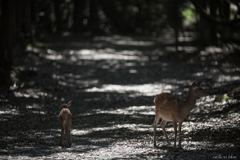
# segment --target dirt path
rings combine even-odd
[[[24,60],[16,60],[18,67],[22,72],[19,78],[25,81],[12,87],[10,91],[0,90],[0,121],[1,125],[0,136],[0,159],[129,159],[234,159],[240,159],[239,101],[233,100],[227,102],[213,102],[216,95],[226,93],[240,85],[240,70],[239,55],[222,49],[211,47],[200,50],[192,46],[185,46],[181,53],[175,53],[170,41],[166,39],[155,39],[144,37],[131,37],[123,36],[101,37],[82,39],[76,36],[71,36],[62,38],[54,38],[45,43],[46,49],[32,47]],[[192,82],[201,80],[203,87],[210,89],[211,95],[197,101],[197,106],[186,119],[182,128],[182,149],[174,152],[172,145],[168,146],[159,127],[157,133],[157,148],[153,149],[153,133],[154,107],[153,100],[156,95],[162,92],[169,92],[184,99]],[[67,102],[72,101],[71,111],[73,116],[72,136],[73,140],[73,146],[69,148],[65,137],[64,148],[58,146],[60,131],[58,116],[60,109],[58,101]],[[168,135],[173,145],[173,130],[172,123],[168,123],[167,128]]]

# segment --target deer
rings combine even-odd
[[[71,101],[70,100],[67,104],[59,102],[59,104],[62,108],[59,115],[59,120],[61,128],[61,136],[60,140],[59,145],[63,146],[64,131],[65,131],[68,141],[69,146],[73,145],[72,144],[72,141],[70,132],[71,132],[70,130],[72,122],[72,115],[69,109],[67,108],[71,105]]]
[[[165,129],[167,122],[171,121],[173,124],[175,136],[174,143],[174,150],[176,150],[176,146],[177,128],[177,124],[178,122],[179,142],[179,148],[182,148],[181,143],[181,130],[182,124],[185,118],[195,106],[197,98],[198,98],[210,95],[208,91],[201,88],[200,85],[201,81],[196,83],[194,82],[190,87],[187,99],[183,100],[180,99],[173,96],[172,94],[168,93],[164,93],[164,92],[155,97],[154,101],[155,105],[155,110],[154,131],[154,148],[156,148],[156,129],[160,118],[162,118],[162,120],[160,124],[168,145],[171,145]]]

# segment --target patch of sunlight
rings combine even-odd
[[[45,55],[46,60],[47,59],[52,60],[58,60],[63,59],[63,56],[55,51],[50,49],[48,49],[47,52],[49,54]]]
[[[102,143],[106,143],[104,142],[111,140],[111,138],[94,138],[96,139],[93,138],[88,140],[89,141],[92,143],[98,144]]]
[[[81,49],[79,53],[78,51],[79,54],[84,55],[91,55],[97,53],[92,50],[87,49],[83,49],[82,51]]]
[[[195,76],[199,77],[204,75],[204,73],[202,72],[196,72],[198,73],[194,73],[193,76]]]
[[[220,143],[213,146],[221,148],[224,146],[231,147],[235,147],[235,145],[231,143]]]
[[[139,124],[135,124],[132,128],[132,130],[136,130],[142,132],[146,132],[150,130],[152,130],[153,127],[152,124],[147,125]]]
[[[7,109],[9,110],[0,111],[0,115],[8,114],[15,115],[19,115],[20,114],[18,110],[14,109]]]
[[[27,46],[27,51],[32,51],[38,53],[42,51],[39,49],[39,48],[31,46]],[[41,47],[42,45],[43,47],[43,43],[38,43],[41,45],[37,45]]]
[[[54,50],[49,49],[47,50],[47,54],[42,54],[42,53],[46,52],[36,47],[29,46],[27,49],[28,51],[32,51],[38,53],[40,53],[40,56],[42,56],[47,59],[52,60],[58,60],[63,59],[63,56],[58,53]]]
[[[48,97],[50,96],[50,97],[53,95],[46,92],[43,92],[38,89],[34,90],[36,89],[32,90],[34,89],[28,89],[24,92],[26,93],[18,92],[14,92],[15,97],[23,97],[28,98],[32,97],[33,98]]]
[[[47,139],[51,139],[55,137],[54,135],[48,134],[41,134],[41,138],[45,140]],[[59,133],[60,135],[60,130]]]
[[[209,130],[219,130],[221,128],[239,128],[238,123],[236,123],[236,118],[234,120],[234,117],[229,117],[225,119],[221,118],[210,118],[203,122],[201,120],[194,122],[188,121],[184,121],[182,127],[183,134],[187,135],[188,134],[193,131],[202,130],[206,129]],[[173,131],[173,127],[172,126],[169,128],[166,129],[169,131]],[[171,121],[167,126],[170,124],[172,125]],[[233,123],[234,121],[235,123]]]
[[[32,113],[36,114],[40,114],[44,115],[48,113],[47,112],[41,111],[32,111]]]
[[[218,53],[223,52],[223,49],[219,47],[215,47],[211,46],[209,47],[208,47],[204,50],[208,53]]]
[[[87,113],[79,114],[79,116],[88,116],[98,114],[118,114],[123,115],[121,114],[128,115],[132,115],[136,114],[141,115],[155,115],[155,111],[154,102],[153,105],[149,106],[131,106],[127,108],[112,110],[93,109],[93,112],[95,113]]]
[[[240,113],[228,113],[228,117],[236,117],[236,118],[240,117]]]
[[[58,54],[59,55],[46,55],[46,59],[53,60],[58,60],[63,59],[63,56]]]
[[[233,81],[236,81],[234,80],[239,81],[240,77],[240,76],[235,76],[231,75],[231,77],[229,74],[229,76],[225,74],[226,75],[219,75],[217,79],[215,79],[219,82]]]
[[[147,111],[143,112],[140,113],[143,115],[151,115],[155,116],[155,106],[152,106],[152,110]]]
[[[152,41],[140,41],[126,40],[119,40],[117,41],[112,41],[112,44],[120,45],[133,46],[152,46],[156,44]]]
[[[113,126],[107,127],[103,127],[89,128],[88,130],[84,130],[74,129],[70,132],[74,135],[78,135],[78,136],[90,134],[94,132],[105,131],[109,130],[113,130],[117,128],[121,128],[120,127],[116,127],[115,125]]]
[[[107,84],[103,85],[100,87],[95,87],[84,90],[87,92],[111,92],[124,93],[133,92],[140,93],[145,96],[155,96],[161,93],[162,92],[171,92],[169,91],[173,88],[171,85],[167,85],[158,83],[154,83],[152,84],[133,85],[125,85]],[[134,94],[131,95],[134,96]]]
[[[79,60],[77,57],[73,56],[71,56],[70,59],[70,61],[74,62],[78,62]]]
[[[179,36],[178,38],[179,42],[188,42],[193,41],[194,38],[193,37],[189,37]],[[194,46],[194,48],[195,48],[195,47]]]
[[[208,141],[199,141],[201,142],[197,141],[199,142],[193,141],[191,141],[191,137],[188,137],[186,140],[182,141],[182,145],[184,149],[187,148],[189,150],[199,150],[199,148],[203,148],[207,147],[212,146],[212,143]]]
[[[151,46],[155,45],[155,42],[151,41],[134,40],[130,37],[124,36],[114,35],[115,36],[107,37],[103,36],[99,36],[94,38],[94,41],[104,41],[109,42],[116,45],[120,45],[133,46]]]
[[[9,100],[8,99],[4,99],[4,97],[0,97],[0,102],[3,102],[1,103],[5,102],[9,102]]]
[[[29,98],[31,96],[29,94],[25,94],[20,92],[14,92],[15,97],[22,97]]]
[[[134,142],[124,141],[120,141],[122,142],[117,142],[110,145],[106,147],[99,147],[98,149],[94,149],[87,152],[85,154],[78,157],[80,160],[80,158],[84,158],[93,159],[97,157],[92,156],[90,155],[99,155],[98,157],[102,157],[99,159],[115,159],[113,158],[120,159],[139,159],[138,155],[145,154],[151,152],[154,154],[154,149],[147,147],[143,147],[143,143],[139,142]],[[147,146],[149,146],[149,143],[147,143]],[[124,155],[124,158],[120,158],[118,157],[123,157]],[[81,157],[82,156],[84,157]]]
[[[0,114],[5,114],[5,111],[0,111]]]
[[[122,109],[130,112],[138,113],[138,114],[140,113],[142,115],[155,115],[155,111],[154,111],[155,109],[154,104],[151,106],[131,106],[127,108]]]
[[[138,114],[145,115],[153,115],[156,113],[154,112],[149,112],[149,110],[154,110],[154,106],[132,106],[130,107],[121,109],[111,110],[103,110],[97,109],[93,111],[96,111],[97,114],[119,114],[123,115],[121,114],[128,115]]]
[[[180,80],[172,78],[171,79],[169,78],[163,78],[162,81],[163,82],[171,89],[175,89],[178,87],[176,85],[180,85],[185,86],[186,84],[190,85],[194,82],[191,80],[186,79],[184,80]],[[175,85],[168,85],[166,84],[177,84]],[[187,89],[188,91],[188,88]]]
[[[71,134],[76,135],[80,135],[78,136],[85,135],[92,133],[92,131],[88,130],[82,130],[76,129],[72,129]],[[59,133],[60,133],[60,132],[59,131]]]
[[[130,130],[144,131],[148,131],[150,127],[151,129],[152,127],[152,125],[151,124],[147,125],[139,124],[115,124],[117,125],[113,125],[108,127],[102,127],[88,128],[87,130],[73,129],[72,129],[71,133],[78,136],[90,134],[96,132],[106,131],[122,129],[126,128]],[[60,129],[59,132],[60,134]]]
[[[197,100],[196,105],[197,106],[193,109],[199,108],[199,106],[205,106],[205,104],[209,106],[211,104],[206,104],[207,99],[208,101],[208,102],[212,102],[214,99],[211,101],[208,100],[210,98],[206,97],[201,97],[201,98]]]
[[[127,50],[123,51],[119,51],[119,52],[112,49],[106,48],[107,49],[93,50],[84,49],[76,52],[78,59],[85,60],[130,60],[147,61],[148,59],[148,57],[146,56],[137,56],[142,53],[139,51],[134,50],[134,51]]]
[[[176,50],[176,48],[174,47],[167,46],[166,48],[165,46],[165,50],[168,52],[175,52]]]
[[[44,111],[38,110],[35,109],[39,109],[42,107],[38,104],[34,103],[32,105],[26,106],[26,109],[29,109],[29,111],[35,114],[45,114],[48,112]]]
[[[138,73],[138,71],[134,69],[130,69],[129,72],[130,73],[135,74],[133,73]]]
[[[5,139],[10,140],[14,140],[18,138],[16,137],[5,136],[5,137],[2,138],[4,139],[7,140]]]

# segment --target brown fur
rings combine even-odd
[[[71,131],[70,130],[72,122],[72,115],[69,109],[67,108],[71,105],[71,101],[69,102],[67,103],[69,104],[61,104],[62,108],[61,112],[60,110],[59,118],[61,129],[61,133],[60,144],[62,147],[63,143],[64,131],[65,131],[68,141],[69,146],[73,145],[72,144],[71,133],[70,133]]]
[[[208,92],[207,91],[200,88],[200,82],[198,83],[193,83],[189,90],[189,94],[187,99],[186,100],[182,100],[175,97],[169,93],[162,93],[155,98],[154,100],[155,106],[155,110],[154,131],[154,147],[156,147],[156,128],[160,118],[162,118],[161,126],[166,139],[167,143],[170,144],[165,128],[166,125],[168,121],[172,121],[175,133],[174,148],[175,149],[176,149],[176,145],[177,127],[177,123],[179,123],[179,145],[181,148],[181,128],[183,121],[190,111],[194,108],[196,101],[197,97],[207,96]]]

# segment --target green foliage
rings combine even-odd
[[[227,101],[231,99],[240,99],[240,87],[236,87],[238,88],[235,88],[226,94],[221,95],[217,96],[214,100],[214,102],[222,102]]]
[[[240,87],[236,87],[238,88],[235,88],[227,94],[228,96],[234,99],[240,99]]]
[[[194,6],[192,5],[191,4],[189,8],[185,8],[185,10],[183,7],[182,13],[184,24],[187,26],[194,24],[196,21],[196,13],[194,11]]]
[[[230,99],[231,98],[226,95],[228,94],[222,94],[224,95],[220,95],[216,97],[215,96],[214,102],[222,102],[226,101]]]
[[[136,14],[140,11],[139,10],[137,6],[132,6],[131,9],[132,12]]]
[[[232,113],[231,112],[230,117],[239,117],[240,115],[239,113]]]

